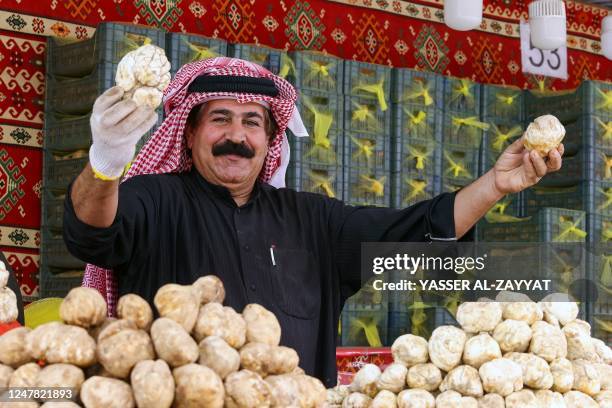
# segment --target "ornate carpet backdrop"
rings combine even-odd
[[[281,0],[277,2],[260,0],[0,0],[0,135],[0,247],[17,273],[25,295],[36,297],[40,234],[40,195],[42,172],[42,134],[44,85],[45,36],[75,39],[92,37],[98,22],[121,21],[160,27],[170,31],[194,33],[222,38],[230,42],[261,44],[288,50],[302,49],[319,50],[344,58],[426,70],[459,77],[469,77],[479,82],[511,84],[533,89],[542,80],[549,89],[575,88],[583,78],[612,80],[612,63],[601,56],[599,40],[601,21],[607,14],[607,10],[567,0],[569,77],[567,81],[522,75],[520,65],[519,20],[527,17],[527,0],[485,0],[485,18],[479,30],[465,33],[451,30],[443,24],[443,0],[404,1],[400,0]]]

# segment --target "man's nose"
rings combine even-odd
[[[234,142],[239,143],[246,140],[246,131],[244,127],[240,121],[232,121],[231,125],[226,128],[226,138]]]

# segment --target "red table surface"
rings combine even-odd
[[[338,374],[338,384],[346,385],[351,383],[354,376],[365,364],[374,364],[378,366],[383,370],[393,362],[391,348],[387,347],[376,348],[368,347],[340,347],[336,349],[336,362]]]
[[[0,335],[4,334],[5,333],[14,328],[21,327],[21,325],[16,321],[9,323],[0,323]]]

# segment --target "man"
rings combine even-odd
[[[508,148],[491,171],[457,193],[446,193],[403,210],[344,206],[342,202],[319,195],[272,187],[268,182],[281,186],[286,166],[285,129],[291,125],[299,131],[301,122],[295,108],[296,92],[290,84],[257,65],[231,58],[217,58],[186,65],[179,71],[163,97],[167,118],[136,158],[120,187],[119,178],[133,154],[137,140],[156,122],[153,112],[121,100],[122,92],[114,87],[99,97],[92,112],[92,144],[89,163],[68,190],[63,232],[68,248],[77,257],[104,268],[112,268],[117,279],[119,296],[132,291],[151,301],[157,289],[167,283],[190,284],[202,275],[217,274],[224,282],[227,294],[225,303],[240,312],[248,303],[259,303],[275,313],[282,327],[282,344],[297,349],[302,369],[331,386],[336,382],[335,353],[338,318],[344,301],[361,287],[359,258],[360,244],[365,241],[423,241],[460,238],[505,194],[516,192],[536,183],[542,176],[561,167],[561,152],[552,152],[547,162],[535,154],[526,153],[519,141]],[[113,294],[112,280],[99,269],[88,269],[89,284]]]

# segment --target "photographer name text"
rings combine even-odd
[[[388,290],[391,291],[413,291],[417,290],[428,291],[461,291],[470,290],[493,291],[549,291],[552,279],[541,279],[525,280],[507,279],[485,280],[487,279],[473,280],[458,279],[450,280],[434,280],[420,279],[415,281],[407,280],[401,280],[397,282],[386,282],[382,280],[375,280],[373,283],[373,289],[380,291]]]

